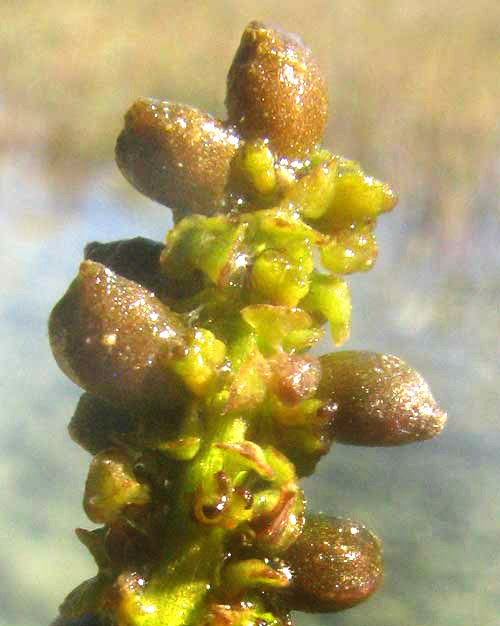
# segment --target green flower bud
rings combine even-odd
[[[185,331],[179,317],[162,304],[158,299],[142,286],[118,275],[99,263],[84,261],[80,267],[80,272],[64,296],[52,311],[49,322],[49,332],[51,347],[58,365],[68,377],[81,387],[115,405],[130,408],[137,406],[141,408],[155,404],[170,405],[181,400],[179,381],[166,365],[186,354]]]
[[[327,319],[330,325],[330,330],[333,341],[337,346],[341,345],[348,339],[350,332],[352,304],[350,290],[348,284],[339,278],[334,276],[329,276],[314,272],[311,278],[311,284],[309,292],[305,298],[300,302],[300,306],[312,312],[319,313]]]
[[[236,602],[233,604],[209,604],[205,617],[201,622],[200,626],[292,626],[288,616],[284,615],[279,618],[275,616],[275,611],[271,612],[264,607],[261,599],[256,596],[249,602]]]
[[[234,275],[241,268],[246,266],[246,258],[241,249],[247,227],[245,223],[235,223],[225,216],[208,217],[195,215],[183,219],[176,229],[172,230],[167,237],[167,244],[160,260],[162,271],[168,278],[200,270],[214,284],[220,287],[226,286]]]
[[[345,228],[354,223],[375,219],[380,214],[392,210],[397,203],[398,197],[388,185],[364,173],[358,163],[344,159],[337,159],[336,179],[333,196],[329,208],[321,219],[321,231],[334,232],[340,228]]]
[[[224,343],[215,337],[213,333],[205,329],[195,329],[190,333],[192,337],[188,341],[185,354],[182,358],[178,359],[174,366],[174,370],[184,382],[186,386],[191,392],[197,396],[206,394],[210,385],[213,380],[217,370],[224,362],[226,348]],[[167,368],[170,357],[168,354],[165,365]]]
[[[313,613],[334,612],[349,608],[368,598],[381,585],[383,578],[383,567],[380,542],[376,536],[360,524],[347,519],[318,516],[311,516],[306,521],[302,533],[280,558],[291,575],[290,585],[283,590],[289,609]]]
[[[298,211],[305,219],[318,219],[326,213],[330,206],[334,197],[337,180],[337,157],[332,157],[326,162],[318,164],[292,186],[284,197],[280,204],[283,209],[289,211]]]
[[[313,246],[325,245],[328,241],[327,237],[304,222],[296,212],[287,208],[280,207],[273,209],[259,211],[252,214],[255,222],[257,248],[261,243],[266,248],[270,248],[282,251],[292,260],[303,267],[310,274],[314,268],[314,261],[312,257],[312,250]]]
[[[288,578],[282,571],[276,570],[262,560],[258,559],[248,559],[240,561],[230,561],[224,568],[222,572],[222,583],[225,597],[229,599],[234,599],[242,596],[245,591],[252,588],[271,591],[275,589],[286,587],[288,584]]]
[[[116,161],[126,179],[141,192],[153,199],[173,209],[176,222],[188,213],[198,213],[208,215],[224,210],[225,189],[230,173],[230,163],[239,144],[239,138],[215,118],[192,107],[148,98],[141,98],[135,102],[125,116],[125,127],[118,139],[116,147]]]
[[[293,484],[284,486],[279,493],[279,497],[270,510],[265,510],[265,505],[258,506],[257,510],[261,509],[256,517],[252,522],[252,527],[255,532],[255,544],[257,548],[268,554],[280,554],[296,541],[300,535],[304,526],[305,500],[303,492]],[[273,504],[271,497],[269,504]]]
[[[347,228],[340,230],[332,237],[332,241],[327,245],[321,248],[321,261],[324,267],[336,274],[348,274],[360,271],[368,271],[374,265],[377,255],[377,246],[375,238],[372,232],[374,223],[363,223],[361,224],[353,224]]]
[[[321,339],[323,333],[321,329],[316,328],[310,315],[301,309],[281,306],[276,306],[265,304],[248,306],[242,309],[241,314],[244,320],[254,329],[257,334],[260,348],[265,352],[273,352],[282,348],[287,352],[303,351]]]
[[[271,146],[279,155],[294,158],[303,156],[314,148],[322,138],[326,120],[328,104],[325,83],[309,49],[305,47],[298,37],[270,28],[259,22],[251,22],[245,30],[228,74],[226,103],[229,122],[237,127],[245,139],[269,139]]]
[[[286,255],[272,249],[268,249],[261,253],[254,262],[252,269],[252,288],[256,291],[257,296],[274,305],[281,305],[294,308],[302,298],[309,292],[309,272],[301,266],[292,262]]]
[[[123,451],[112,448],[101,452],[95,456],[91,463],[85,487],[84,502],[84,509],[90,520],[96,523],[110,524],[116,521],[124,512],[127,507],[141,508],[150,502],[150,488],[145,484],[137,481],[133,472],[133,463]]]
[[[192,511],[194,520],[200,524],[233,530],[242,523],[249,520],[252,514],[253,494],[242,486],[234,487],[232,483],[231,477],[221,470],[206,478],[203,484],[198,486],[192,502]],[[213,462],[217,463],[217,453],[211,457]]]
[[[275,191],[277,183],[277,175],[275,167],[275,159],[273,154],[268,145],[268,141],[264,139],[258,139],[244,144],[240,151],[237,168],[242,177],[244,182],[249,186],[249,192],[253,195],[267,197]]]
[[[447,417],[437,406],[428,386],[421,376],[397,357],[362,351],[342,351],[320,357],[322,373],[317,396],[325,401],[329,406],[336,405],[330,423],[330,428],[333,438],[341,443],[374,446],[387,446],[404,444],[434,437],[442,431]]]
[[[331,424],[336,405],[332,408],[316,398],[303,401],[295,407],[280,406],[275,403],[269,403],[269,411],[275,423],[274,444],[292,461],[295,466],[298,477],[309,476],[314,472],[317,464],[321,458],[329,452],[332,442],[332,431]]]

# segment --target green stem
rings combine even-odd
[[[172,626],[193,626],[199,623],[204,610],[207,594],[213,582],[214,564],[221,563],[224,556],[225,530],[214,528],[202,533],[189,532],[187,537],[179,540],[176,556],[170,561],[165,563],[155,574],[148,588],[137,604],[130,626],[158,626],[163,623]]]
[[[195,458],[186,464],[186,468],[177,488],[178,504],[169,526],[169,536],[165,538],[162,561],[155,571],[143,594],[131,591],[129,595],[126,589],[121,608],[120,622],[127,626],[159,626],[165,624],[172,626],[197,626],[206,607],[207,595],[213,584],[219,566],[223,563],[227,536],[230,531],[224,528],[199,525],[193,519],[191,497],[200,485],[207,484],[215,472],[221,470],[221,452],[211,444],[216,441],[243,441],[247,424],[242,419],[227,415],[220,415],[211,420],[212,428],[208,440]]]

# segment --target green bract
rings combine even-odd
[[[378,254],[373,232],[379,215],[392,209],[397,199],[389,186],[364,174],[359,165],[319,147],[328,111],[325,84],[309,50],[295,37],[253,21],[246,29],[228,75],[227,122],[189,106],[142,98],[129,109],[116,148],[117,164],[136,189],[173,209],[174,225],[163,244],[141,238],[88,245],[78,275],[49,317],[51,350],[62,370],[85,391],[69,424],[70,436],[92,455],[83,504],[88,517],[101,526],[94,531],[76,530],[97,563],[98,574],[75,589],[61,606],[57,626],[290,626],[290,610],[325,612],[345,609],[367,598],[381,584],[383,568],[379,540],[359,523],[335,518],[320,518],[310,515],[298,479],[311,473],[333,442],[362,445],[396,445],[433,437],[441,431],[447,416],[438,409],[423,378],[396,357],[365,352],[339,351],[319,358],[306,353],[322,336],[327,321],[336,346],[347,341],[351,322],[351,296],[344,275],[371,268]]]

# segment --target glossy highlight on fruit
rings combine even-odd
[[[151,98],[139,98],[130,108],[116,146],[116,162],[127,180],[142,194],[173,209],[174,225],[161,242],[140,237],[86,244],[79,273],[49,317],[49,340],[59,368],[84,391],[67,428],[73,440],[92,455],[83,499],[84,511],[97,528],[75,532],[96,563],[98,573],[67,595],[54,626],[293,626],[291,611],[335,612],[360,604],[380,586],[383,576],[381,545],[376,535],[354,520],[311,514],[299,479],[310,475],[335,443],[388,446],[428,439],[440,433],[446,419],[421,376],[397,357],[361,351],[335,351],[320,357],[309,352],[329,330],[336,348],[349,340],[352,306],[348,275],[372,268],[378,252],[374,233],[378,218],[393,208],[398,197],[388,185],[364,173],[360,165],[320,146],[327,115],[326,85],[310,50],[295,36],[256,21],[246,27],[227,77],[227,120],[219,120],[195,107]]]
[[[211,214],[224,209],[224,191],[228,182],[231,160],[239,144],[238,136],[213,117],[192,107],[148,98],[141,98],[134,103],[125,116],[125,127],[117,140],[116,149],[116,159],[120,169],[129,182],[141,192],[172,209],[176,218],[190,213]]]
[[[147,290],[138,284],[122,277],[100,263],[85,261],[81,264],[79,274],[51,314],[49,324],[49,335],[52,349],[56,360],[67,376],[84,389],[116,405],[127,407],[153,403],[165,404],[173,401],[178,394],[179,382],[171,371],[158,361],[172,360],[184,356],[186,348],[185,330],[179,317],[164,306]]]

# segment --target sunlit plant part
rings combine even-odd
[[[393,208],[398,198],[389,186],[364,173],[359,164],[329,152],[320,145],[327,116],[327,88],[312,54],[297,37],[253,21],[245,30],[227,77],[227,119],[219,120],[191,106],[148,98],[137,99],[128,112],[116,146],[116,162],[128,181],[142,193],[172,209],[175,224],[163,243],[140,238],[87,245],[79,273],[50,316],[49,335],[54,357],[65,374],[85,391],[69,424],[70,437],[92,455],[84,496],[84,512],[100,527],[76,532],[97,563],[98,573],[69,594],[52,626],[292,626],[290,611],[327,612],[344,610],[369,598],[383,580],[381,541],[358,521],[310,514],[298,479],[311,474],[334,443],[375,446],[399,445],[430,438],[442,431],[446,419],[421,376],[397,357],[362,351],[337,351],[318,357],[307,353],[322,338],[326,321],[336,347],[348,340],[351,323],[351,297],[346,275],[372,268],[378,254],[374,231],[378,217]]]

